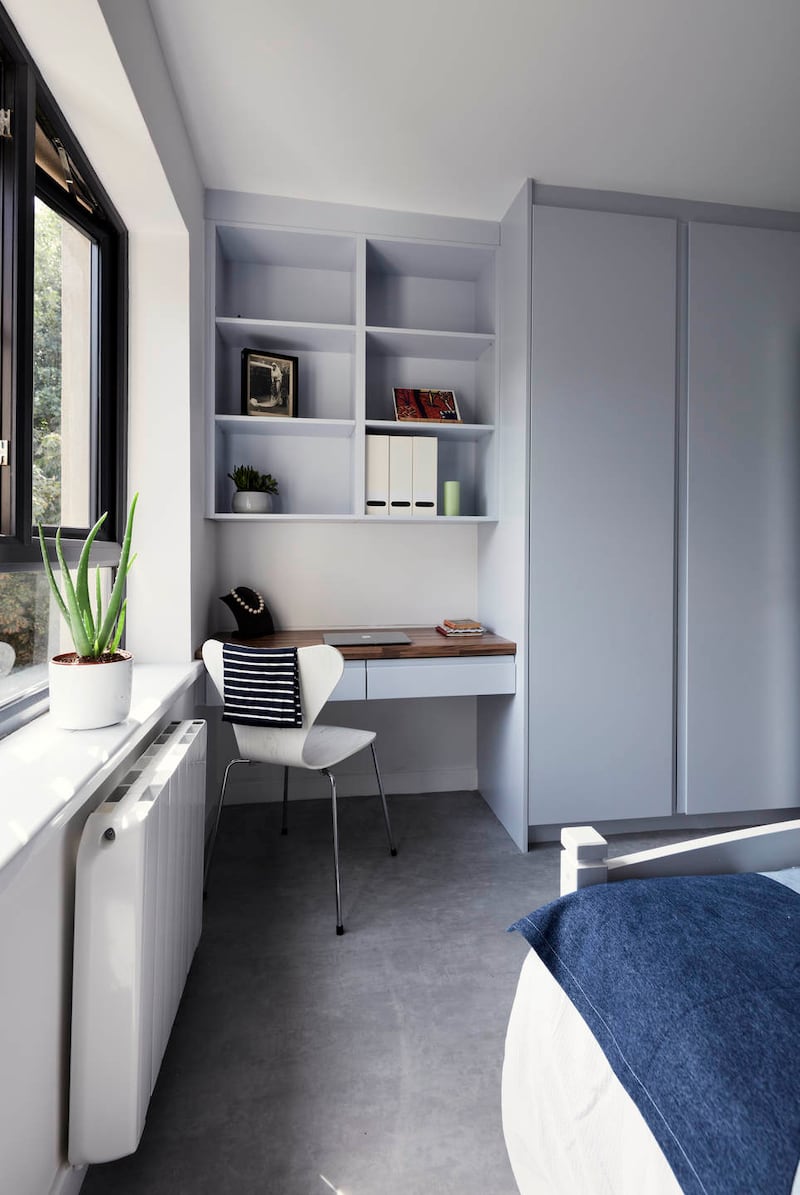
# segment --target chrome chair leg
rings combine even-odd
[[[321,769],[322,773],[327,776],[331,787],[334,861],[337,918],[336,927],[336,935],[342,935],[344,931],[342,920],[340,875],[339,862],[338,824],[337,813],[337,796],[335,780],[331,772],[327,769]]]
[[[284,770],[283,797],[283,805],[281,835],[288,835],[288,795],[289,767],[285,765]]]
[[[220,791],[214,824],[208,847],[203,880],[203,896],[207,896],[208,879],[221,813],[229,773],[232,767],[238,764],[248,764],[250,760],[238,758],[230,760],[226,767]]]
[[[387,803],[383,787],[373,740],[370,744],[375,772],[382,804],[385,823],[389,845],[391,855],[396,857],[397,853],[392,834]]]

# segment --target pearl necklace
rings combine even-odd
[[[256,591],[252,591],[258,599],[259,605],[255,608],[249,606],[240,596],[236,588],[232,588],[229,592],[234,601],[244,609],[248,613],[255,616],[261,614],[265,608],[265,602],[263,596]]]

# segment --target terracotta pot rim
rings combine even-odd
[[[51,663],[62,666],[85,666],[117,664],[126,663],[132,660],[132,653],[119,648],[112,659],[81,659],[75,651],[61,653],[51,658]]]

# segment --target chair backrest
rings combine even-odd
[[[342,675],[345,663],[340,652],[332,646],[321,644],[298,648],[298,663],[303,719],[303,726],[299,728],[276,728],[247,726],[232,724],[239,751],[244,758],[293,766],[303,766],[303,748],[305,741],[319,714]],[[218,640],[208,640],[203,644],[202,653],[204,664],[219,695],[224,701],[223,644]]]

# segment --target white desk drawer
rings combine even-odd
[[[362,700],[366,699],[367,694],[366,687],[366,661],[345,661],[343,675],[330,697],[329,701]]]
[[[368,700],[399,698],[465,696],[510,693],[515,693],[515,656],[487,656],[478,658],[460,658],[372,660],[367,661],[366,679],[367,683],[366,692]]]

